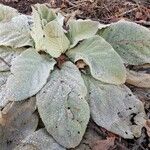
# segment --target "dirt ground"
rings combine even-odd
[[[36,3],[48,3],[53,8],[58,8],[65,14],[69,14],[73,15],[77,18],[81,18],[84,19],[89,18],[93,20],[97,20],[101,22],[102,23],[109,23],[114,22],[123,18],[130,20],[145,26],[149,28],[150,26],[150,1],[148,0],[141,0],[140,2],[137,0],[82,0],[0,0],[0,4],[1,3],[8,5],[17,9],[22,13],[29,14],[31,13],[31,8],[30,6]],[[89,128],[91,129],[103,139],[104,139],[115,137],[115,141],[114,145],[110,148],[108,149],[113,150],[148,150],[148,145],[150,142],[150,140],[148,136],[145,128],[143,128],[142,135],[140,138],[131,140],[126,140],[109,132],[104,129],[99,127],[91,121]],[[147,116],[150,117],[150,93],[148,93],[145,89],[137,88],[131,86],[132,91],[143,101],[145,102],[145,109],[147,113]],[[92,149],[90,145],[91,141],[89,143],[84,142],[88,145],[89,149]],[[99,148],[95,149],[94,150],[102,150]],[[87,150],[87,148],[84,149]]]

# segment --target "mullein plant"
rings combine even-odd
[[[43,4],[36,4],[32,9],[32,16],[20,14],[14,9],[0,4],[0,56],[1,60],[0,65],[0,107],[4,108],[9,101],[19,102],[35,96],[36,98],[36,106],[39,114],[44,124],[45,128],[34,132],[31,136],[43,139],[49,139],[49,143],[57,142],[57,149],[73,148],[79,145],[85,132],[90,118],[98,125],[124,138],[130,139],[141,136],[141,130],[145,123],[146,119],[143,104],[131,91],[124,83],[126,82],[126,65],[140,65],[150,63],[150,30],[135,23],[123,20],[109,25],[103,25],[96,21],[77,19],[70,19],[64,23],[64,16]],[[23,142],[30,142],[29,138]],[[44,149],[48,150],[50,146]]]

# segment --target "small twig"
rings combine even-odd
[[[150,26],[150,21],[147,21],[141,20],[139,21],[134,21],[137,23],[144,26]]]
[[[138,9],[139,8],[134,8],[130,10],[122,13],[117,16],[120,17],[132,12]]]
[[[64,0],[71,6],[77,8],[77,5],[74,4],[68,0]]]
[[[112,13],[105,4],[103,4],[104,8],[112,15],[114,15]]]

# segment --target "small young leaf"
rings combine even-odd
[[[72,59],[75,62],[79,60],[83,60],[90,68],[92,76],[97,79],[102,81],[103,82],[115,84],[120,84],[125,82],[126,75],[126,71],[122,61],[120,57],[113,49],[110,44],[105,41],[104,39],[99,36],[94,36],[94,37],[87,39],[82,42],[76,47],[72,49],[70,49],[67,53],[68,57]]]
[[[31,18],[29,16],[25,15],[20,15],[15,17],[14,17],[8,22],[0,23],[0,46],[8,46],[14,48],[19,48],[25,46],[33,46],[33,40],[31,39],[30,32],[30,28]]]
[[[33,38],[35,42],[35,46],[36,50],[40,51],[41,50],[45,51],[51,55],[53,57],[58,57],[64,52],[68,49],[70,43],[69,42],[69,41],[64,33],[64,31],[59,22],[56,20],[51,21],[44,26],[42,26],[41,20],[39,15],[37,11],[33,9],[33,17],[36,22],[35,22],[31,32],[32,38]]]
[[[91,37],[95,35],[98,30],[99,23],[95,21],[88,20],[84,20],[78,19],[80,20],[70,20],[69,23],[69,35],[71,42],[72,45],[70,46],[73,47],[80,41]]]
[[[61,15],[57,16],[56,15],[53,11],[43,4],[44,5],[40,5],[38,4],[34,6],[36,7],[35,8],[33,6],[33,19],[34,21],[31,33],[31,35],[35,42],[35,47],[37,51],[43,50],[50,54],[53,57],[59,57],[61,54],[62,53],[66,51],[69,46],[69,41],[65,35],[64,33],[64,29],[62,27],[63,22],[63,18]],[[36,8],[37,8],[37,10],[35,9]]]
[[[56,142],[47,132],[45,129],[39,129],[41,130],[35,131],[35,132],[24,139],[19,146],[18,146],[13,150],[30,150],[28,149],[32,150],[31,148],[33,148],[33,149],[34,150],[34,148],[37,148],[40,150],[67,150],[61,146],[57,143]]]
[[[43,87],[46,82],[50,72],[53,69],[55,62],[53,59],[48,60],[40,55],[33,49],[29,49],[25,51],[13,61],[12,64],[11,71],[12,75],[8,78],[6,86],[7,91],[6,92],[6,99],[8,99],[11,101],[18,101],[26,99],[34,95]]]
[[[144,108],[142,102],[135,97],[132,93],[129,88],[124,85],[116,86],[117,85],[103,84],[104,83],[98,81],[93,78],[88,76],[84,76],[84,79],[87,80],[86,83],[88,82],[89,95],[88,99],[90,107],[91,115],[93,119],[98,125],[103,127],[110,131],[115,133],[123,137],[123,138],[127,138],[131,139],[135,137],[133,136],[139,137],[141,134],[141,130],[145,122],[145,118],[144,120],[145,115]],[[134,129],[139,129],[137,130]]]
[[[2,46],[0,48],[0,71],[6,71],[10,70],[11,61],[25,50],[25,48],[18,48],[18,49]]]
[[[60,24],[56,21],[51,21],[51,22],[47,24],[44,28],[44,32],[45,36],[43,45],[42,49],[46,51],[48,53],[53,57],[58,57],[63,53],[69,48],[70,43],[68,39],[64,33],[64,31]]]
[[[44,40],[43,35],[44,35],[42,23],[40,16],[37,10],[33,7],[32,8],[32,13],[33,19],[33,23],[31,31],[31,35],[35,43],[35,47],[37,50],[41,50],[41,49],[43,42],[43,38]]]
[[[46,24],[55,19],[56,19],[57,16],[56,15],[53,10],[49,8],[44,4],[38,4],[34,5],[34,7],[38,13],[42,22],[43,19]],[[44,23],[43,26],[45,25]]]
[[[18,15],[19,15],[18,11],[15,9],[8,6],[7,6],[0,4],[0,22],[5,22],[10,20],[14,17]]]
[[[144,27],[132,22],[125,21],[121,21],[112,24],[106,28],[102,30],[100,30],[98,34],[108,41],[123,59],[125,63],[135,65],[137,65],[146,63],[150,63],[150,30]]]
[[[33,8],[32,6],[32,14],[33,20],[33,24],[31,32],[31,35],[34,40],[35,44],[35,48],[38,50],[43,50],[40,48],[42,48],[44,37],[45,36],[44,33],[43,29],[45,25],[51,21],[56,19],[56,16],[52,10],[48,8],[45,4],[39,5],[41,4],[36,4],[36,6],[35,4]]]
[[[61,70],[56,70],[52,72],[51,77],[48,82],[37,95],[37,104],[39,113],[41,117],[48,132],[53,136],[56,141],[62,145],[67,148],[72,148],[78,145],[82,139],[84,133],[90,116],[89,107],[85,99],[86,93],[87,93],[85,85],[80,73],[78,69],[75,65],[70,62],[67,62],[63,65]]]

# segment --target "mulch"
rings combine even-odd
[[[143,24],[147,26],[150,26],[150,1],[148,0],[140,0],[138,1],[142,1],[138,3],[134,2],[138,0],[0,0],[0,3],[2,3],[15,8],[19,10],[18,11],[22,13],[29,14],[31,13],[31,8],[30,6],[37,3],[47,3],[51,5],[51,7],[56,8],[60,8],[61,11],[68,14],[73,13],[75,13],[76,18],[80,18],[85,19],[89,18],[93,20],[97,20],[103,23],[109,23],[117,21],[124,18],[125,19],[131,20],[141,24]]]

